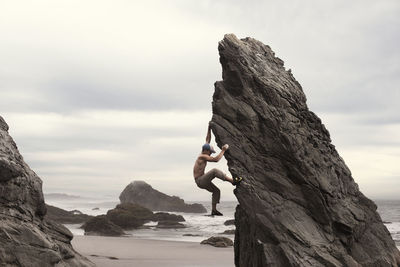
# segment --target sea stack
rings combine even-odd
[[[184,202],[184,200],[176,196],[170,196],[159,191],[155,189],[150,185],[143,181],[134,181],[127,185],[119,197],[121,203],[134,203],[140,205],[153,211],[169,211],[176,212],[199,213],[203,213],[208,212],[203,205],[198,203],[188,204]]]
[[[18,150],[16,144],[8,133],[8,125],[0,115],[0,232],[0,265],[5,266],[78,266],[82,267],[95,265],[72,249],[71,242],[73,235],[69,230],[60,224],[45,218],[46,212],[46,208],[42,191],[42,181],[29,167],[24,161]]]
[[[235,218],[236,229],[235,238],[235,262],[236,266],[394,266],[400,266],[400,253],[376,210],[377,206],[361,193],[351,174],[349,169],[332,144],[329,133],[318,117],[307,108],[306,97],[301,86],[293,76],[290,70],[285,70],[284,62],[275,56],[270,47],[252,38],[239,39],[230,33],[218,45],[223,80],[215,83],[215,90],[212,107],[213,111],[212,129],[219,147],[226,143],[231,146],[225,154],[229,169],[233,176],[243,176],[244,180],[235,191],[239,204],[236,209]]]

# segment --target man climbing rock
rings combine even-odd
[[[212,210],[211,215],[216,215],[220,216],[224,215],[215,208],[220,199],[220,190],[211,182],[216,177],[224,181],[228,181],[234,185],[238,185],[243,178],[240,177],[233,179],[225,174],[221,170],[214,168],[206,173],[205,174],[205,169],[208,162],[217,162],[221,159],[225,152],[229,148],[229,144],[225,144],[222,148],[222,150],[216,157],[212,157],[211,154],[216,152],[210,144],[211,138],[211,129],[209,125],[207,133],[206,142],[202,147],[202,151],[196,160],[193,171],[195,181],[198,187],[206,190],[212,193]]]

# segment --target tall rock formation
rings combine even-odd
[[[213,98],[213,116],[211,126],[219,147],[226,143],[231,146],[225,154],[229,169],[233,176],[242,176],[246,178],[235,191],[239,204],[236,209],[235,264],[240,267],[265,266],[400,266],[400,254],[376,210],[376,205],[362,194],[353,179],[350,171],[332,144],[329,133],[318,117],[308,109],[304,92],[289,70],[285,70],[283,61],[275,56],[271,48],[252,38],[238,39],[233,35],[226,35],[218,46],[223,72],[223,81],[215,82],[215,92]]]
[[[50,220],[44,219],[46,212],[46,208],[43,197],[42,190],[42,181],[29,167],[24,161],[18,150],[16,145],[8,133],[8,126],[0,115],[0,266],[39,266],[43,267],[52,266],[95,266],[91,262],[73,250],[70,242],[73,236],[70,231],[63,226]]]
[[[207,212],[204,206],[198,203],[190,204],[185,203],[184,200],[176,196],[170,196],[158,191],[158,190],[152,188],[150,185],[143,181],[134,181],[129,184],[126,187],[121,193],[119,197],[121,203],[135,203],[149,209],[153,211],[169,211],[178,212],[199,213],[203,213]]]

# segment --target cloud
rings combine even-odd
[[[106,1],[90,1],[85,4],[75,1],[53,5],[51,1],[42,1],[40,6],[29,2],[21,9],[19,4],[7,3],[0,13],[5,27],[0,29],[4,41],[0,45],[0,54],[8,67],[0,70],[0,77],[4,77],[1,89],[8,97],[0,99],[2,110],[9,111],[36,111],[71,112],[80,109],[130,109],[159,110],[183,108],[188,109],[206,108],[211,100],[213,83],[220,75],[220,69],[217,59],[216,40],[222,36],[213,25],[205,24],[190,19],[185,21],[182,13],[161,1],[152,1],[139,4],[123,1],[115,2],[112,6]],[[28,100],[35,102],[17,107],[16,103]]]
[[[399,96],[399,53],[398,48],[400,19],[397,15],[400,8],[398,1],[354,1],[348,4],[341,1],[312,1],[307,3],[250,1],[245,3],[238,1],[204,1],[194,3],[190,1],[148,1],[140,3],[125,1],[89,1],[84,4],[76,1],[54,3],[50,1],[26,2],[22,9],[20,4],[10,2],[3,4],[1,14],[4,27],[0,29],[2,36],[0,55],[7,66],[0,70],[2,81],[1,89],[5,96],[0,99],[1,111],[20,111],[71,112],[82,109],[166,110],[171,109],[208,109],[210,104],[214,81],[219,80],[221,71],[217,59],[217,42],[228,32],[235,32],[239,37],[252,36],[270,45],[285,62],[303,86],[308,97],[310,107],[317,112],[356,112],[360,110],[374,110],[379,113],[382,108],[390,108],[392,112],[400,112],[394,99]]]

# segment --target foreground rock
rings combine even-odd
[[[84,224],[83,224],[81,228],[85,230],[85,235],[91,235],[110,236],[121,236],[125,234],[125,233],[121,227],[115,224],[108,219],[106,215],[100,215],[92,218]]]
[[[202,243],[199,244],[206,244],[211,245],[215,247],[226,247],[233,246],[233,242],[231,239],[224,237],[216,236],[215,238],[214,236],[200,242]]]
[[[121,203],[135,203],[147,208],[153,211],[171,211],[180,212],[201,213],[205,213],[207,212],[203,205],[195,203],[196,204],[186,204],[183,199],[176,196],[169,196],[154,189],[150,185],[143,181],[134,181],[127,186],[120,195],[119,200],[120,198]]]
[[[45,217],[49,219],[63,224],[75,224],[84,223],[94,216],[92,216],[84,214],[78,211],[67,211],[60,208],[56,207],[46,204],[47,212]]]
[[[213,98],[213,117],[211,125],[219,147],[226,143],[231,146],[225,154],[229,169],[233,176],[241,176],[245,178],[235,192],[239,202],[235,215],[236,234],[235,239],[235,266],[400,266],[400,254],[376,210],[376,205],[362,194],[353,179],[350,171],[331,143],[329,133],[316,115],[307,108],[305,96],[300,85],[294,78],[290,70],[286,72],[282,60],[276,57],[269,47],[254,39],[250,38],[239,40],[233,35],[226,35],[218,46],[223,72],[223,81],[215,82],[215,92]]]
[[[95,265],[72,249],[71,242],[73,236],[69,230],[60,224],[45,218],[46,210],[42,190],[42,181],[29,167],[24,161],[18,150],[16,145],[8,133],[8,126],[0,115],[0,194],[1,198],[0,203],[0,266],[93,266]]]

